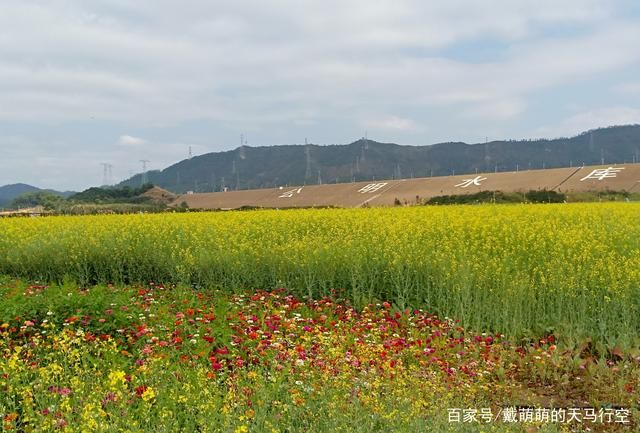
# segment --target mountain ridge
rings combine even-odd
[[[16,198],[25,193],[38,192],[48,192],[65,197],[66,197],[73,193],[69,191],[62,192],[44,188],[40,188],[21,182],[0,186],[0,208],[3,208],[7,206]]]
[[[539,168],[552,168],[609,163],[638,162],[640,155],[640,125],[623,125],[590,130],[570,138],[514,140],[503,140],[472,144],[461,142],[448,142],[418,146],[379,142],[362,138],[351,143],[326,145],[310,144],[301,145],[293,144],[270,146],[241,146],[233,150],[204,154],[180,161],[162,170],[148,171],[147,176],[149,182],[176,193],[189,191],[205,192],[228,190],[267,188],[288,185],[302,185],[384,179],[438,176],[478,172],[511,171]],[[120,186],[139,186],[144,179],[141,173],[121,182]]]

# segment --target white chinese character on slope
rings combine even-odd
[[[454,186],[457,187],[466,188],[472,185],[481,186],[481,182],[487,179],[487,178],[480,176],[476,176],[475,178],[467,179],[463,179],[463,182],[460,183]]]
[[[292,198],[294,194],[300,194],[302,190],[302,187],[295,189],[288,191],[279,196],[279,198]]]
[[[597,169],[593,170],[590,174],[579,180],[582,181],[590,179],[600,180],[599,181],[603,180],[607,178],[615,178],[617,174],[625,168],[623,167],[609,167],[605,169]]]
[[[361,194],[368,193],[372,193],[382,188],[388,184],[386,183],[371,183],[373,184],[369,184],[358,190],[358,192],[363,193]]]

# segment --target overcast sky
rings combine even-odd
[[[370,139],[408,144],[426,144],[455,140],[474,142],[495,139],[569,136],[595,127],[640,122],[640,3],[636,0],[321,0],[182,0],[0,0],[0,185],[22,181],[41,187],[78,190],[103,183],[102,163],[112,163],[114,182],[141,170],[140,159],[149,159],[151,169],[160,169],[187,157],[191,145],[194,155],[236,148],[243,133],[250,146],[303,143],[306,137],[315,144],[350,143],[367,133]]]

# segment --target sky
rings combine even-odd
[[[118,182],[143,169],[140,160],[148,160],[148,169],[162,169],[190,155],[235,149],[243,140],[250,146],[285,144],[345,144],[366,135],[372,140],[418,145],[449,141],[483,142],[487,140],[570,136],[593,128],[640,122],[640,3],[636,0],[429,0],[182,0],[0,0],[0,185],[20,182],[61,190],[80,190],[104,183],[103,163],[113,165],[108,182]]]

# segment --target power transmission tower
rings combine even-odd
[[[232,162],[232,168],[231,173],[236,175],[236,181],[235,190],[238,190],[239,188],[239,169],[236,164],[236,160],[234,159]]]
[[[112,174],[112,165],[108,163],[100,163],[103,167],[103,185],[109,185],[111,184]]]
[[[138,161],[142,163],[142,168],[141,185],[148,183],[147,163],[151,162],[149,161],[151,160],[142,159]]]
[[[308,144],[306,137],[305,139],[305,148],[306,166],[305,179],[307,179],[311,178],[312,174],[311,173],[311,155],[310,148]]]

